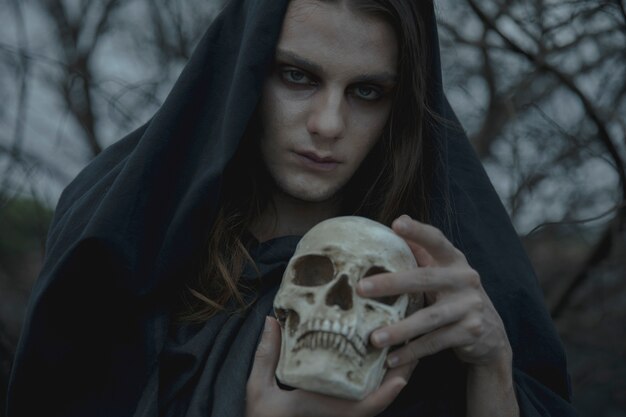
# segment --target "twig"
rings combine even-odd
[[[622,197],[623,201],[626,197],[626,172],[623,161],[598,111],[588,98],[580,89],[571,77],[548,63],[543,58],[524,49],[503,33],[496,25],[483,11],[477,4],[475,0],[467,0],[469,5],[483,23],[500,37],[509,47],[511,51],[524,57],[540,69],[553,75],[574,94],[578,97],[590,118],[595,125],[598,131],[599,139],[613,160],[620,182]]]

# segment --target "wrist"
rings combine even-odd
[[[467,404],[468,416],[476,417],[479,416],[508,416],[515,417],[520,415],[515,393],[515,387],[513,379],[512,358],[512,354],[506,352],[488,363],[469,365],[467,369]]]
[[[509,348],[505,350],[488,362],[477,364],[468,364],[467,370],[468,372],[468,378],[487,378],[497,380],[504,383],[509,382],[512,384],[512,354]]]

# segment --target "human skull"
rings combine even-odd
[[[276,376],[283,384],[347,399],[361,399],[379,386],[384,375],[384,363],[389,348],[377,349],[369,343],[370,334],[375,329],[404,318],[409,301],[408,295],[378,298],[363,298],[356,294],[355,287],[360,278],[380,273],[405,271],[417,268],[415,259],[407,243],[386,226],[363,217],[348,216],[329,219],[318,224],[302,237],[284,273],[281,285],[274,301],[274,309],[282,330],[282,344]]]

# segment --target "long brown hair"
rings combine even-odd
[[[391,113],[381,138],[347,185],[343,213],[368,217],[388,225],[401,214],[405,213],[422,220],[428,220],[428,199],[431,170],[424,163],[432,159],[424,154],[430,147],[424,145],[425,126],[430,115],[426,105],[426,73],[429,65],[427,31],[421,10],[425,1],[405,0],[346,0],[348,5],[357,11],[382,18],[395,29],[399,45],[398,80]],[[246,290],[239,281],[245,263],[254,264],[246,248],[245,236],[253,223],[269,205],[271,180],[259,159],[256,123],[253,119],[236,154],[225,170],[219,210],[206,244],[207,255],[198,275],[188,286],[182,297],[183,301],[180,318],[184,320],[204,321],[219,311],[232,308],[245,308],[252,300],[245,297]]]

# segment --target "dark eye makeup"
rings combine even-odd
[[[315,86],[319,84],[315,76],[311,75],[306,71],[290,65],[279,65],[277,67],[277,71],[280,78],[284,83],[293,88],[300,88],[304,87]],[[360,100],[368,102],[374,102],[381,99],[386,95],[385,90],[383,87],[370,84],[365,84],[357,83],[357,84],[350,86],[348,91],[350,95]]]

